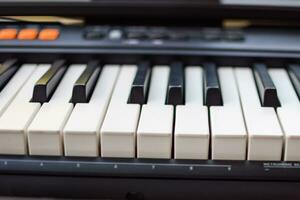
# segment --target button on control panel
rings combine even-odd
[[[59,29],[53,28],[45,28],[40,31],[38,39],[41,40],[47,41],[51,41],[56,40],[59,36],[60,32]]]
[[[5,29],[1,29],[0,32],[0,40],[11,40],[16,39],[18,31],[17,29],[13,28],[3,28]]]
[[[23,29],[22,29],[19,31],[17,39],[22,40],[35,40],[37,38],[39,30],[35,28],[25,28]]]
[[[103,26],[89,26],[87,27],[86,27],[83,33],[83,37],[88,40],[99,40],[105,38],[107,36],[109,29],[109,27]]]

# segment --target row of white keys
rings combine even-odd
[[[32,95],[34,85],[39,78],[49,69],[51,65],[39,65],[16,96],[14,100],[0,118],[0,154],[6,154],[23,155],[27,153],[27,141],[26,130],[28,126],[41,106],[40,103],[34,103],[30,102]]]
[[[152,70],[152,74],[147,104],[142,106],[141,114],[137,132],[137,158],[171,158],[172,150],[172,143],[173,121],[173,105],[165,105],[165,101],[166,97],[168,82],[170,70],[170,66],[154,66]]]
[[[277,108],[277,114],[281,124],[283,131],[285,135],[285,140],[284,161],[300,161],[300,128],[298,119],[300,115],[300,104],[296,93],[291,82],[289,77],[287,73],[284,69],[269,69],[269,73],[276,87],[281,106]]]
[[[130,92],[131,86],[137,71],[137,65],[126,65],[121,67],[120,73],[114,90],[111,99],[105,118],[102,125],[100,133],[101,149],[101,157],[127,157],[131,158],[135,157],[136,136],[136,132],[140,111],[140,105],[136,104],[127,104]]]
[[[189,66],[185,68],[185,105],[180,105],[176,106],[175,128],[174,133],[174,157],[177,159],[208,159],[209,147],[209,128],[208,111],[207,106],[203,106],[203,74],[201,66]]]
[[[77,156],[94,157],[99,156],[99,149],[100,139],[99,134],[100,130],[109,102],[119,71],[120,67],[117,65],[109,65],[104,67],[102,71],[93,93],[90,99],[89,103],[77,103],[74,108],[68,121],[63,131],[64,137],[64,147],[66,156]]]
[[[87,66],[85,65],[71,65],[68,69],[49,102],[48,103],[44,103],[30,125],[27,130],[28,137],[29,153],[32,155],[47,155],[56,156],[63,155],[63,151],[62,130],[64,126],[70,115],[73,108],[73,104],[69,102],[71,98],[73,85],[78,78]]]
[[[261,106],[253,75],[253,74],[250,68],[235,68],[236,78],[239,90],[240,98],[243,110],[244,116],[245,121],[248,133],[248,160],[265,160],[276,161],[281,160],[281,157],[283,145],[283,134],[274,108],[266,107]]]
[[[247,133],[245,127],[242,110],[241,108],[238,91],[236,84],[235,79],[233,68],[227,67],[217,69],[220,81],[221,88],[223,101],[223,106],[214,106],[210,107],[210,116],[212,141],[211,150],[213,160],[245,160],[246,156]]]

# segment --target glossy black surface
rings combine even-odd
[[[210,106],[219,106],[223,105],[222,95],[221,88],[218,76],[216,64],[209,62],[205,62],[207,63],[203,63],[204,73],[204,101],[205,105]]]
[[[15,73],[18,70],[20,65],[19,64],[17,59],[9,59],[7,60],[1,64],[0,69],[0,90],[4,87]]]
[[[76,81],[73,87],[72,94],[71,102],[74,103],[88,103],[98,79],[100,72],[102,68],[99,63],[99,61],[90,61],[87,66],[86,68],[80,76]]]
[[[259,63],[255,63],[253,68],[254,72],[254,75],[256,82],[257,87],[261,102],[262,106],[267,107],[276,107],[280,106],[279,98],[278,97],[276,88],[268,72],[268,70],[265,64]]]
[[[129,96],[128,103],[135,104],[145,104],[147,99],[147,93],[149,85],[151,70],[151,68],[149,62],[145,61],[143,62],[141,62],[138,66],[138,70],[136,74],[133,82],[131,88],[130,94]]]
[[[166,104],[175,105],[183,105],[184,103],[184,75],[183,64],[179,62],[175,62],[171,64],[170,68],[170,72],[167,90],[166,100]]]
[[[49,101],[56,88],[60,82],[67,68],[66,61],[64,60],[58,60],[53,63],[51,67],[36,83],[33,90],[33,95],[31,101],[34,102],[38,102],[42,103],[47,102]]]

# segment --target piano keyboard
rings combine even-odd
[[[102,64],[96,60],[81,64],[70,64],[63,59],[47,64],[21,64],[14,59],[10,59],[0,64],[0,155],[7,155],[86,157],[156,159],[231,160],[270,161],[300,161],[300,127],[296,118],[300,115],[300,66],[295,65],[279,68],[268,68],[264,63],[254,63],[253,66],[243,67],[217,66],[213,63],[200,63],[194,66],[186,66],[180,62],[173,62],[166,65],[152,65],[146,61],[135,64]]]

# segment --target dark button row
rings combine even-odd
[[[84,32],[84,38],[90,40],[95,40],[108,39],[112,40],[127,39],[150,40],[160,40],[183,41],[191,39],[194,39],[208,41],[222,41],[220,40],[229,41],[244,41],[244,36],[242,31],[238,29],[227,29],[213,28],[191,29],[179,29],[159,27],[137,27],[115,28],[111,28],[107,26],[93,26],[91,27],[87,27]]]

